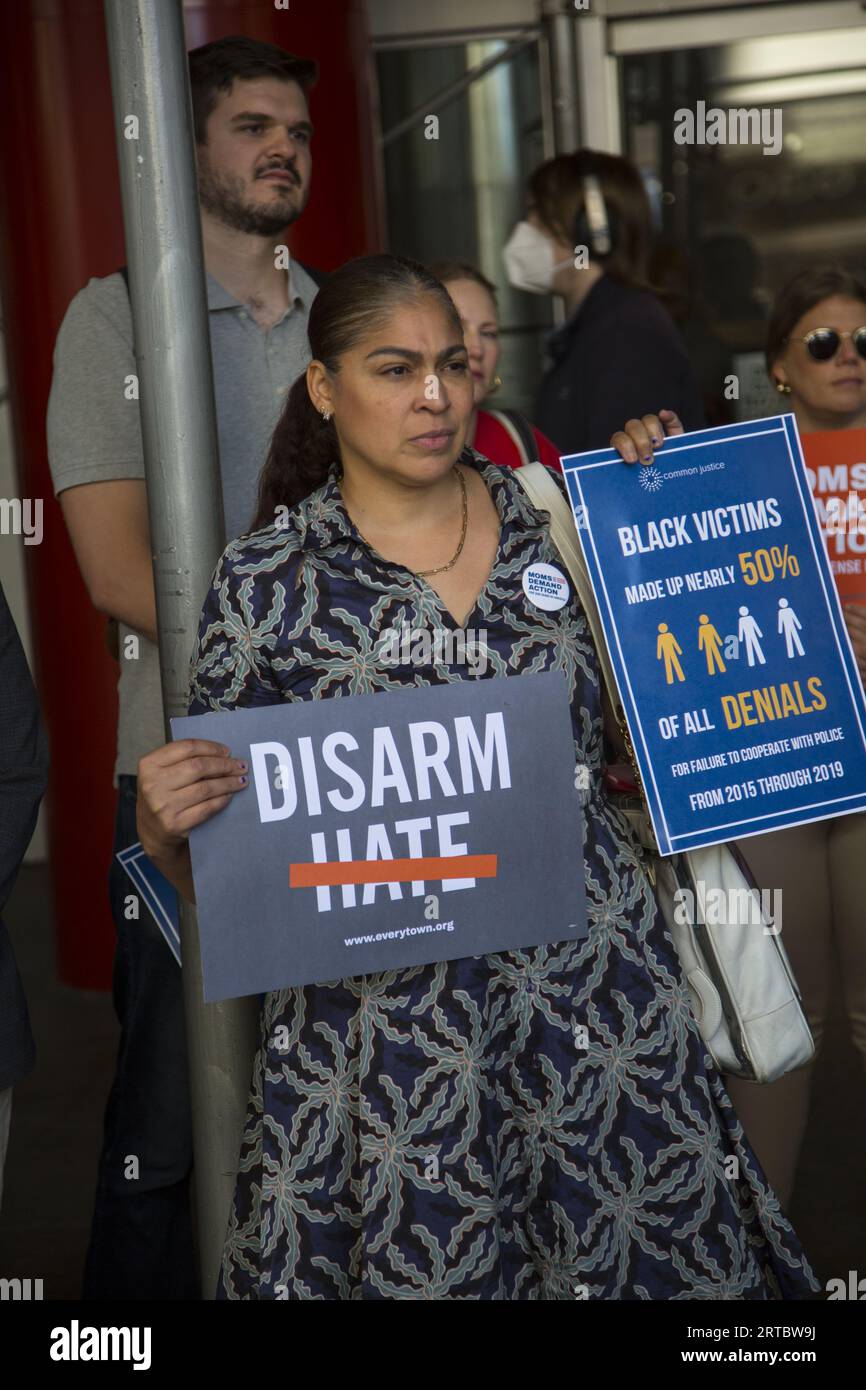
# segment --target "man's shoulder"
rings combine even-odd
[[[292,276],[300,282],[300,287],[304,287],[304,281],[306,281],[306,288],[311,289],[313,294],[322,287],[329,277],[330,273],[311,266],[293,257],[291,264],[292,268]]]
[[[91,277],[86,285],[74,297],[72,303],[80,302],[99,310],[122,307],[130,314],[128,287],[122,271],[119,269],[103,277]]]
[[[101,322],[110,324],[128,343],[132,342],[132,315],[127,287],[120,272],[116,271],[104,277],[93,277],[74,296],[67,309],[63,325],[63,329],[80,328],[92,330]]]

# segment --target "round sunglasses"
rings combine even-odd
[[[856,351],[860,357],[866,359],[866,325],[851,331],[841,333],[833,328],[818,328],[809,332],[801,338],[787,339],[785,341],[795,341],[804,343],[811,357],[817,361],[828,361],[836,354],[843,339],[850,338]]]

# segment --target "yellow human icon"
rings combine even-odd
[[[720,653],[722,638],[706,614],[701,614],[699,620],[699,631],[698,642],[699,650],[703,650],[706,656],[708,675],[725,672],[726,668]],[[713,670],[715,665],[718,670]]]
[[[682,650],[673,634],[669,631],[667,623],[658,623],[657,660],[664,660],[665,665],[666,681],[669,684],[673,683],[674,675],[680,681],[686,680],[677,656],[682,655]]]

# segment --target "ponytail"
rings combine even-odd
[[[313,405],[307,387],[306,373],[302,373],[293,383],[271,441],[267,458],[259,478],[257,504],[251,530],[259,530],[274,525],[278,507],[292,508],[326,481],[332,463],[340,460],[339,446],[332,419],[326,422]]]

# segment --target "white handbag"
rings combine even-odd
[[[696,1021],[706,1047],[719,1070],[765,1084],[809,1062],[815,1053],[814,1043],[787,955],[771,918],[763,914],[760,894],[747,865],[730,844],[717,845],[668,856],[659,855],[643,796],[614,800],[629,820],[646,857],[647,867],[691,993]],[[532,462],[514,471],[534,506],[550,515],[550,535],[573,581],[592,633],[602,675],[640,787],[640,782],[620,698],[572,513],[551,474],[541,463]]]

